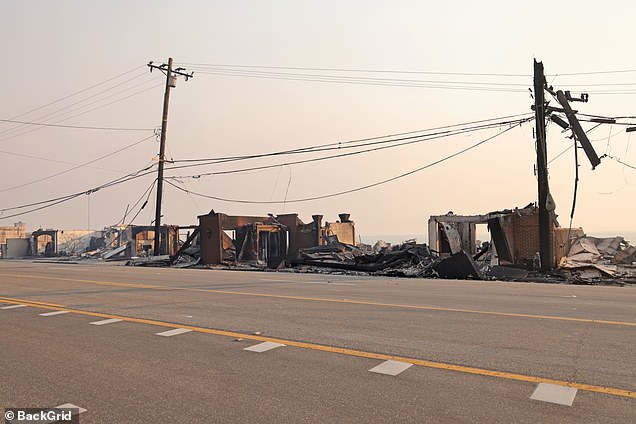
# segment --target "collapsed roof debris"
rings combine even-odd
[[[559,269],[566,273],[567,277],[574,282],[583,283],[594,283],[605,282],[609,279],[616,281],[618,279],[624,282],[636,282],[636,247],[632,246],[622,237],[599,238],[583,236],[576,239],[572,244],[567,256],[562,258],[559,265]]]
[[[321,267],[368,273],[376,275],[412,277],[469,278],[481,278],[482,276],[471,257],[462,251],[445,258],[436,257],[430,250],[426,244],[418,244],[411,242],[381,249],[378,253],[369,253],[358,248],[332,239],[328,245],[308,248],[300,250],[300,259],[292,261],[292,265],[299,265],[315,267]]]

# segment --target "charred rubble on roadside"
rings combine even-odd
[[[346,274],[431,278],[559,282],[587,284],[633,282],[634,275],[632,261],[636,262],[636,249],[620,237],[620,242],[599,242],[598,254],[592,249],[582,229],[569,229],[560,227],[554,215],[551,237],[554,247],[553,272],[541,274],[539,260],[538,211],[534,203],[521,208],[507,209],[479,215],[462,216],[451,213],[430,217],[428,226],[429,244],[409,240],[395,246],[379,240],[374,246],[356,243],[356,227],[349,214],[339,214],[339,221],[323,221],[323,215],[313,215],[310,222],[304,223],[297,214],[273,215],[257,217],[231,216],[214,212],[199,217],[199,224],[193,236],[171,260],[177,267],[198,264],[209,267],[223,267],[235,269],[261,269]],[[490,241],[478,242],[476,228],[480,224],[484,224],[490,233]],[[578,245],[582,244],[592,256],[581,257]]]
[[[521,208],[507,209],[479,215],[458,215],[453,213],[431,216],[428,222],[428,243],[419,243],[413,238],[395,246],[380,240],[372,246],[358,242],[355,224],[348,214],[340,214],[337,220],[327,222],[322,215],[312,215],[310,222],[303,222],[296,213],[261,216],[233,216],[213,211],[198,217],[198,224],[185,226],[165,225],[161,227],[161,246],[154,252],[154,226],[109,227],[91,236],[84,252],[71,255],[76,259],[118,261],[135,266],[198,267],[231,269],[430,278],[495,280],[589,284],[617,284],[636,283],[636,248],[622,237],[598,238],[586,236],[582,228],[561,228],[553,214],[550,238],[553,245],[552,272],[540,273],[538,222],[538,211],[534,203]],[[477,240],[477,225],[489,230],[489,240],[484,242]],[[31,237],[48,237],[48,233],[63,234],[57,230],[37,230]]]

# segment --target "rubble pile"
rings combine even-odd
[[[636,247],[632,245],[622,237],[600,238],[585,236],[575,239],[567,255],[562,258],[559,264],[559,269],[564,272],[570,281],[582,283],[596,283],[611,279],[619,279],[624,282],[636,282]]]
[[[463,251],[445,258],[440,258],[433,254],[426,244],[417,244],[413,240],[403,244],[381,248],[378,253],[372,253],[344,243],[337,242],[327,245],[308,248],[300,250],[300,258],[291,262],[295,266],[301,265],[316,268],[326,268],[358,272],[382,276],[461,278],[483,278],[471,257]]]

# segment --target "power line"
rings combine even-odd
[[[436,75],[478,76],[511,77],[532,77],[532,74],[496,73],[483,73],[461,72],[435,71],[394,70],[386,70],[356,68],[352,69],[342,68],[296,67],[273,66],[253,65],[226,64],[181,63],[195,69],[198,67],[202,68],[211,67],[237,68],[256,69],[269,69],[292,70],[315,71],[352,72],[375,73],[415,74]],[[636,69],[628,69],[626,70],[613,70],[582,72],[568,73],[546,74],[546,76],[570,76],[593,75],[620,73],[635,73]]]
[[[203,173],[193,176],[189,178],[200,178],[202,176],[231,174],[245,172],[274,168],[280,166],[285,166],[308,163],[336,158],[341,158],[376,151],[437,139],[479,130],[487,129],[504,125],[520,124],[533,118],[525,118],[527,119],[490,124],[492,125],[458,130],[453,134],[447,131],[429,135],[419,136],[413,140],[412,137],[393,140],[389,140],[392,142],[404,140],[404,142],[392,145],[368,148],[363,150],[321,157],[275,164],[271,165],[264,165],[232,170]],[[185,165],[167,168],[167,170],[172,170],[195,166],[210,165],[208,164],[200,164],[196,165]],[[171,178],[188,178],[184,176],[170,177]],[[372,145],[385,142],[375,142],[367,145]],[[358,148],[363,146],[354,146]]]
[[[349,145],[363,143],[369,141],[387,139],[415,134],[419,135],[412,137],[422,137],[432,134],[419,134],[433,131],[450,129],[470,125],[490,122],[492,126],[498,126],[516,122],[517,121],[503,121],[509,119],[528,116],[529,112],[501,117],[478,120],[457,124],[434,127],[426,129],[397,133],[386,135],[328,143],[280,151],[259,154],[239,156],[193,159],[173,160],[172,163],[205,162],[211,162],[211,164],[240,160],[301,153],[311,153],[320,151],[350,148]],[[408,139],[408,137],[383,141],[380,143],[399,141]],[[366,146],[364,145],[352,146],[352,148]],[[324,149],[330,147],[335,147],[335,149]]]
[[[59,160],[42,157],[31,155],[22,154],[6,151],[0,150],[0,154],[5,154],[25,158],[40,160],[49,162],[62,164],[75,166],[77,163]],[[90,168],[106,171],[127,174],[128,172],[106,168],[98,167],[92,167]]]
[[[108,182],[93,188],[68,195],[13,207],[4,208],[0,209],[0,219],[5,219],[23,215],[50,207],[73,199],[79,196],[88,194],[151,174],[155,172],[150,170],[154,165],[149,165],[135,172]],[[384,181],[348,191],[334,194],[339,195],[372,187],[392,181],[420,171],[436,164],[442,162],[476,147],[514,128],[523,122],[517,122],[515,125],[485,140],[475,144],[459,152],[433,163],[393,178]],[[320,198],[333,197],[331,195],[314,198],[292,200],[271,202],[270,203],[292,203],[302,201],[316,200]],[[28,208],[28,207],[38,206],[29,210],[5,216],[1,216],[4,212],[8,211]],[[184,191],[197,195],[207,197],[204,195],[179,188]],[[238,201],[244,203],[267,203],[269,202]],[[228,201],[233,201],[229,199],[218,198],[217,200]],[[172,185],[169,181],[165,181]]]
[[[528,84],[520,83],[489,81],[428,80],[385,78],[362,76],[349,76],[354,72],[365,74],[413,74],[455,76],[484,77],[484,76],[502,78],[521,77],[526,78],[532,75],[519,74],[452,72],[409,71],[391,70],[353,69],[296,67],[243,65],[212,64],[192,64],[190,67],[205,75],[209,75],[302,81],[387,86],[398,86],[420,88],[500,92],[523,92],[523,89],[512,89],[512,87],[527,87]],[[623,70],[621,71],[607,71],[555,74],[554,76],[566,76],[589,75],[632,72],[636,70]],[[634,86],[634,82],[620,83],[564,84],[568,87],[593,86]],[[635,94],[636,90],[619,90],[589,91],[589,93],[606,95],[611,94]],[[337,74],[317,74],[311,72],[334,72]]]
[[[124,97],[96,107],[66,118],[55,121],[54,124],[68,120],[114,104],[156,88],[163,84],[158,84],[136,92]],[[80,107],[71,110],[61,115],[62,116],[77,111],[94,104],[115,96],[152,81],[150,80],[126,89],[114,94],[95,101]],[[24,135],[32,132],[40,130],[45,127],[38,127],[16,134],[8,135],[8,136],[0,139],[0,142]]]
[[[205,73],[223,73],[241,76],[257,76],[255,75],[270,76],[299,77],[310,77],[330,79],[343,82],[350,81],[363,81],[378,82],[405,84],[425,84],[456,85],[506,87],[527,87],[528,84],[522,83],[499,82],[487,81],[469,81],[447,80],[423,80],[369,77],[353,77],[337,75],[298,73],[272,72],[245,70],[237,70],[218,68],[203,68],[198,72]],[[597,87],[614,86],[634,86],[636,83],[630,82],[618,83],[614,82],[610,83],[562,84],[566,87],[586,87],[593,86]]]
[[[359,77],[354,77],[335,75],[296,73],[275,72],[255,71],[234,70],[218,69],[210,68],[198,72],[203,73],[223,72],[246,76],[257,75],[271,76],[302,77],[331,78],[343,81],[366,81],[375,82],[377,81],[391,83],[405,83],[409,84],[413,83],[424,84],[437,84],[483,85],[487,85],[509,87],[526,87],[528,84],[518,83],[508,83],[483,81],[429,80],[399,79],[395,78]]]
[[[567,148],[562,151],[546,163],[549,165],[561,156],[574,147],[574,144],[570,144]],[[595,130],[596,128],[600,127],[600,123],[585,131],[586,134],[588,134]]]
[[[216,70],[210,69],[197,72],[198,74],[235,77],[240,77],[281,80],[347,84],[401,87],[472,91],[522,93],[526,91],[522,87],[527,87],[528,84],[469,81],[436,81],[424,80],[357,77],[351,77],[332,75],[306,74],[292,74],[268,72],[236,71],[222,69]],[[599,86],[629,86],[629,88],[614,90],[587,90],[588,93],[605,95],[612,94],[634,94],[633,83],[599,83],[597,84],[564,84],[564,87]]]
[[[137,206],[146,194],[147,194],[146,198],[144,202],[135,215],[129,222],[129,223],[126,227],[126,228],[130,227],[137,217],[141,212],[147,205],[148,203],[153,190],[157,182],[157,181],[155,178],[149,187],[142,195],[133,206],[133,209]]]
[[[0,219],[8,218],[25,214],[52,206],[61,202],[71,200],[82,195],[87,195],[97,191],[142,177],[155,172],[153,171],[148,171],[155,166],[151,165],[134,172],[110,181],[99,186],[71,194],[42,201],[5,208],[0,209]],[[49,202],[53,204],[44,207],[8,216],[1,216],[4,212],[12,210],[24,209],[29,207],[49,204]]]
[[[137,141],[124,147],[102,156],[84,163],[78,165],[74,167],[42,178],[8,188],[0,190],[0,193],[20,188],[53,178],[70,172],[91,164],[108,157],[135,146],[154,137],[153,135]]]
[[[87,126],[67,125],[63,125],[47,123],[38,122],[20,121],[9,119],[0,119],[0,122],[7,123],[12,123],[30,125],[62,128],[77,129],[98,130],[121,131],[154,131],[154,128],[129,128],[107,127]]]
[[[222,71],[199,71],[198,74],[223,76],[238,77],[246,77],[264,79],[316,82],[364,85],[402,87],[440,89],[472,91],[503,92],[516,93],[527,92],[524,89],[499,88],[497,83],[492,84],[482,83],[482,86],[462,85],[462,83],[454,83],[458,85],[448,85],[452,82],[428,83],[423,83],[417,80],[404,80],[404,82],[393,82],[388,79],[358,78],[331,76],[314,76],[307,74],[302,74],[287,76],[283,74],[267,73],[253,73]]]
[[[140,203],[144,196],[148,195],[147,196],[144,202],[133,218],[129,222],[123,229],[119,229],[118,235],[116,239],[112,240],[108,247],[112,247],[116,243],[118,243],[121,237],[122,232],[128,229],[147,204],[151,195],[157,180],[155,178],[150,185],[142,194],[139,199],[135,203],[132,208],[133,209]],[[125,225],[126,213],[125,214],[122,220],[122,225]],[[113,226],[119,226],[119,222]],[[126,211],[127,213],[128,209],[127,207]],[[112,232],[110,230],[109,234]]]
[[[570,76],[593,75],[607,74],[624,73],[632,73],[636,72],[636,69],[630,69],[626,70],[616,70],[598,71],[586,72],[570,73],[548,74],[550,76]]]
[[[405,70],[386,70],[364,69],[323,68],[299,67],[268,66],[246,65],[212,64],[188,63],[179,63],[185,65],[186,65],[194,69],[201,68],[217,67],[238,68],[261,69],[299,70],[316,71],[352,72],[375,73],[413,74],[440,75],[478,76],[516,77],[528,77],[532,75],[524,74],[485,73],[450,72],[419,71]]]
[[[617,157],[606,154],[604,155],[602,155],[601,158],[602,158],[606,157],[615,161],[627,167],[632,169],[636,169],[636,166],[628,164],[622,161]]]
[[[135,76],[120,83],[94,94],[80,100],[36,118],[35,117],[35,121],[40,121],[45,118],[51,117],[53,115],[52,119],[54,119],[54,114],[55,115],[62,111],[70,108],[100,95],[116,88],[145,75],[145,73]],[[9,133],[15,132],[27,125],[21,125],[14,128],[5,129],[4,131],[0,131],[0,135],[5,135]],[[126,91],[137,86],[137,85],[126,89],[120,92]],[[140,85],[148,82],[147,80],[143,83],[139,84]],[[74,110],[82,109],[78,108]]]
[[[125,72],[115,76],[107,79],[99,83],[93,85],[89,87],[65,96],[54,101],[41,106],[35,108],[21,114],[15,116],[10,119],[16,119],[29,114],[36,111],[60,102],[67,99],[97,87],[111,81],[135,71],[143,67],[144,66],[137,66]]]
[[[297,203],[324,199],[352,193],[364,190],[388,183],[416,173],[431,167],[455,157],[475,148],[521,125],[521,122],[516,125],[508,128],[496,134],[457,152],[438,160],[423,166],[390,178],[363,186],[347,190],[325,195],[290,200],[262,201],[231,199],[223,198],[216,196],[212,196],[190,191],[177,186],[169,181],[166,182],[177,189],[197,196],[225,202],[252,204],[274,204]]]

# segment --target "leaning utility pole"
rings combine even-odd
[[[551,212],[548,208],[549,191],[547,161],[546,132],[544,88],[546,84],[543,63],[534,60],[534,89],[535,111],[535,130],[537,161],[538,196],[539,218],[539,233],[541,270],[545,272],[553,269],[553,248],[551,240],[552,225]]]
[[[168,120],[168,110],[170,94],[170,89],[176,87],[176,81],[177,75],[184,76],[186,81],[193,76],[193,73],[188,74],[183,72],[185,68],[172,69],[173,59],[169,58],[167,65],[163,64],[159,66],[154,65],[152,61],[148,63],[149,70],[158,69],[166,74],[166,79],[163,108],[161,133],[160,136],[160,147],[158,159],[157,193],[156,200],[156,208],[154,232],[154,242],[153,255],[159,255],[164,251],[160,235],[161,225],[161,212],[163,185],[163,180],[165,156],[165,152],[166,136]]]

